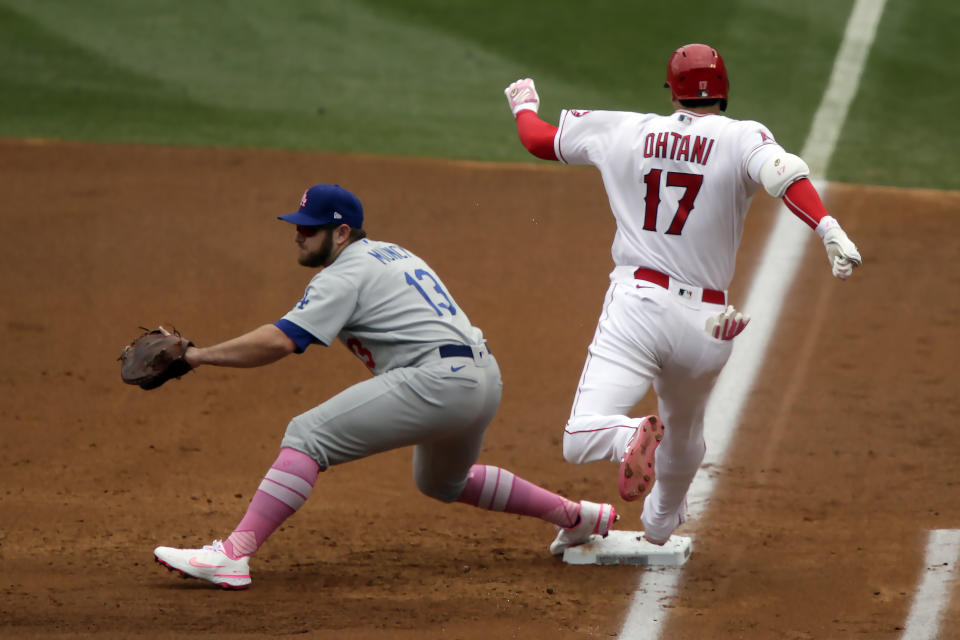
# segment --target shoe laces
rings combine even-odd
[[[221,540],[214,540],[210,545],[206,545],[202,548],[205,550],[218,552],[226,554]]]

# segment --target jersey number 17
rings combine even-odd
[[[675,187],[684,189],[684,193],[679,200],[677,209],[670,225],[665,233],[669,235],[680,235],[689,216],[694,207],[694,203],[703,181],[703,176],[699,174],[676,172],[666,172],[666,187]],[[653,169],[643,177],[646,186],[644,230],[657,231],[657,218],[660,201],[660,192],[663,169]]]

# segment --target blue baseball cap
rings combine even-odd
[[[334,223],[346,224],[352,228],[358,229],[362,228],[363,218],[363,210],[360,201],[352,193],[338,185],[318,184],[307,189],[302,196],[298,211],[280,216],[277,218],[297,225],[310,226],[319,226]]]

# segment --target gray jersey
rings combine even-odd
[[[304,296],[284,318],[308,332],[323,344],[330,345],[337,337],[375,374],[406,366],[416,365],[440,346],[448,344],[483,345],[482,331],[473,326],[435,272],[419,257],[396,245],[364,238],[347,246],[331,265],[318,272],[308,284]]]

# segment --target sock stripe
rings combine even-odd
[[[306,499],[310,494],[313,488],[311,484],[297,475],[274,468],[272,468],[266,473],[265,478],[269,479],[278,484],[298,493]]]
[[[485,474],[483,482],[483,486],[477,504],[480,508],[489,509],[493,499],[494,492],[496,488],[496,479],[499,475],[500,469],[485,464],[484,469]]]
[[[257,489],[275,498],[295,511],[299,509],[306,501],[306,497],[284,486],[272,481],[265,477]]]
[[[478,503],[478,507],[498,511],[504,511],[511,495],[514,481],[514,474],[506,470],[487,465],[485,469],[484,483]]]
[[[505,509],[512,492],[514,478],[514,474],[504,469],[500,475],[499,475],[493,503],[491,507],[492,510],[501,511]]]

